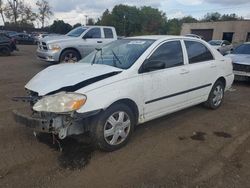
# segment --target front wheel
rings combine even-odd
[[[61,55],[60,59],[60,63],[74,63],[80,60],[81,59],[80,56],[77,51],[73,50],[68,50],[64,51]]]
[[[211,109],[217,109],[221,104],[223,100],[224,96],[224,92],[225,86],[222,81],[218,80],[214,85],[211,90],[207,101],[204,103],[206,107],[210,108]]]
[[[133,132],[135,124],[135,118],[133,114],[131,109],[126,105],[121,103],[118,103],[111,106],[100,114],[97,117],[92,123],[91,128],[91,135],[96,146],[100,149],[106,151],[113,151],[119,149],[127,144],[127,143]]]

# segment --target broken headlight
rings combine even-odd
[[[33,107],[33,110],[41,112],[41,111],[45,112],[49,112],[60,113],[71,112],[80,109],[85,103],[87,99],[86,95],[75,93],[60,92],[60,93],[54,95],[46,96],[36,102]]]

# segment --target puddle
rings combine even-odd
[[[56,150],[59,152],[58,161],[59,165],[63,168],[69,169],[72,170],[81,169],[86,166],[89,162],[91,158],[92,154],[94,150],[94,147],[89,144],[81,142],[76,139],[68,137],[63,140],[60,140],[60,143],[62,151],[60,153],[60,149],[59,145],[57,142],[53,143],[53,138],[51,134],[42,133],[42,134],[37,135],[37,138],[39,142],[43,143]]]
[[[224,132],[213,132],[214,134],[215,135],[219,137],[227,138],[231,138],[233,136],[231,134]]]
[[[217,137],[230,138],[233,136],[231,134],[224,132],[213,132],[215,136],[216,135]]]
[[[184,136],[179,136],[178,139],[181,140],[186,140],[188,138]]]
[[[202,141],[205,141],[205,137],[206,133],[202,132],[193,132],[193,136],[189,137],[193,140]]]

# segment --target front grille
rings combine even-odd
[[[47,46],[45,42],[39,42],[38,47],[39,49],[47,51],[48,50]]]
[[[233,70],[238,71],[250,72],[250,65],[245,65],[233,63]]]

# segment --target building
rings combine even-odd
[[[240,20],[236,21],[229,21],[209,22],[189,23],[184,23],[182,26],[181,35],[190,34],[190,33],[198,35],[203,37],[205,41],[214,40],[226,40],[233,43],[240,43],[250,41],[250,20]]]

